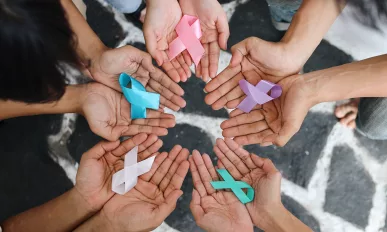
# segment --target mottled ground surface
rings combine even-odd
[[[336,103],[323,103],[311,109],[299,133],[283,148],[272,147],[264,148],[255,145],[245,147],[250,151],[273,160],[284,176],[282,187],[284,204],[293,213],[316,231],[386,231],[386,173],[387,141],[372,141],[339,125],[332,113]],[[81,155],[101,139],[90,131],[84,118],[73,114],[28,117],[7,120],[0,123],[0,221],[12,215],[45,202],[73,187],[77,164]],[[169,150],[177,143],[191,150],[197,149],[213,156],[212,147],[216,138],[221,136],[219,125],[228,115],[227,110],[213,111],[204,102],[204,83],[193,75],[187,83],[181,84],[186,93],[187,107],[180,112],[175,113],[178,123],[163,140],[164,144],[163,150]],[[385,35],[371,31],[357,24],[351,18],[342,16],[335,24],[304,67],[305,72],[326,68],[346,63],[380,53],[386,52]],[[283,33],[275,30],[271,24],[267,4],[262,0],[248,1],[221,1],[229,17],[231,32],[229,47],[247,37],[255,36],[272,41],[279,41]],[[124,16],[113,11],[96,0],[84,0],[88,8],[87,14],[89,23],[107,45],[113,47],[131,43],[142,50],[145,46],[141,30],[126,20]],[[183,188],[185,193],[179,201],[178,207],[158,230],[163,231],[199,231],[189,210],[192,187],[192,178],[188,175]],[[230,58],[230,52],[221,52],[221,68],[225,67]],[[369,33],[364,40],[364,33]]]

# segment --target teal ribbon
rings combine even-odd
[[[218,190],[219,189],[231,189],[238,199],[244,204],[251,202],[254,198],[254,189],[248,184],[242,181],[235,181],[233,178],[226,169],[217,169],[217,171],[223,179],[225,181],[212,181],[211,184],[212,185],[214,189]],[[242,190],[243,189],[247,189],[247,194]]]
[[[122,73],[119,78],[119,82],[123,93],[128,102],[131,103],[131,119],[137,119],[146,118],[146,109],[148,108],[156,110],[160,109],[159,108],[160,96],[159,94],[147,92],[144,86],[138,81],[125,73]],[[126,87],[129,85],[131,87]]]

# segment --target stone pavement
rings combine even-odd
[[[284,178],[282,185],[283,201],[285,206],[315,231],[331,232],[336,231],[387,231],[386,218],[387,142],[370,140],[354,132],[339,125],[333,115],[334,103],[323,103],[311,109],[299,133],[283,148],[274,147],[262,148],[256,145],[247,146],[246,149],[261,156],[271,158],[282,173]],[[6,120],[0,124],[0,221],[14,214],[43,203],[68,190],[74,183],[77,165],[81,154],[102,139],[92,133],[83,117],[72,114],[28,117]],[[226,110],[214,111],[204,103],[203,82],[193,75],[188,82],[181,84],[186,93],[187,107],[176,114],[177,126],[169,131],[169,135],[163,138],[164,143],[163,150],[169,150],[177,143],[191,150],[196,149],[208,153],[213,157],[212,147],[216,138],[221,136],[220,123],[229,116]],[[221,1],[229,17],[231,33],[229,47],[247,37],[255,36],[272,41],[278,41],[283,34],[275,30],[271,24],[267,6],[265,0],[235,1]],[[85,0],[89,23],[107,45],[112,47],[131,44],[141,49],[145,49],[142,31],[126,20],[124,16],[95,0]],[[334,46],[330,43],[344,44],[335,39],[336,32],[332,31],[327,35],[329,41],[323,40],[304,68],[305,72],[326,68],[350,62],[362,55],[358,52],[351,53],[353,47]],[[179,201],[177,208],[157,231],[201,231],[196,225],[189,210],[193,180],[188,176],[183,187],[184,194]],[[230,58],[230,52],[221,52],[221,69],[227,65]],[[71,78],[72,83],[82,82],[82,77],[75,73]],[[340,20],[334,28],[340,28]]]

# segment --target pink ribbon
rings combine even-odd
[[[282,92],[282,90],[281,86],[272,83],[268,81],[263,80],[259,82],[256,86],[254,86],[245,80],[240,80],[239,83],[241,90],[248,96],[236,107],[246,113],[248,113],[258,104],[262,105],[281,96]],[[271,93],[269,97],[268,93],[271,89]]]
[[[178,24],[175,29],[177,33],[178,37],[169,44],[168,56],[171,61],[173,59],[182,52],[187,49],[188,52],[192,58],[197,67],[205,51],[202,45],[199,40],[202,36],[201,28],[199,19],[193,16],[184,15]]]

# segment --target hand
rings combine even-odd
[[[203,229],[210,232],[221,231],[253,231],[253,226],[250,217],[246,208],[237,198],[232,192],[220,191],[216,191],[209,182],[219,180],[215,169],[209,156],[205,153],[202,157],[198,151],[194,150],[192,155],[189,159],[191,172],[194,186],[190,208],[197,224]]]
[[[189,67],[193,63],[187,51],[185,51],[171,61],[170,62],[167,54],[168,46],[177,36],[175,30],[176,25],[177,25],[182,17],[182,13],[179,4],[177,0],[147,0],[147,11],[143,28],[146,45],[148,51],[157,62],[159,66],[162,66],[169,76],[176,82],[182,81],[184,82],[192,75]]]
[[[157,155],[151,171],[139,177],[137,185],[134,188],[124,195],[117,194],[105,204],[100,214],[105,222],[110,225],[111,231],[151,231],[160,225],[165,219],[175,209],[177,200],[183,193],[180,189],[182,185],[189,168],[189,164],[187,160],[189,153],[188,149],[184,149],[180,146],[175,146],[169,154],[165,152]]]
[[[220,52],[220,48],[227,50],[227,41],[230,35],[227,17],[223,9],[217,0],[180,0],[179,2],[183,14],[195,16],[199,18],[203,35],[202,36],[201,41],[205,50],[205,53],[196,69],[196,76],[201,77],[206,83],[210,78],[214,78],[217,74]]]
[[[76,178],[75,188],[82,196],[94,211],[99,211],[103,206],[114,194],[112,191],[112,175],[123,167],[123,157],[132,149],[137,146],[139,146],[138,154],[140,161],[159,150],[163,143],[156,135],[147,135],[143,133],[128,139],[121,143],[119,141],[111,142],[104,141],[99,143],[82,155]]]
[[[205,100],[208,105],[212,105],[213,109],[218,110],[225,106],[229,108],[235,108],[237,105],[235,99],[239,98],[244,95],[242,91],[239,87],[239,80],[244,79],[250,82],[251,79],[256,79],[257,74],[261,79],[266,80],[276,83],[286,77],[298,73],[301,69],[304,63],[298,62],[296,57],[288,51],[285,43],[280,42],[278,43],[268,42],[255,37],[251,37],[235,45],[231,48],[232,54],[232,58],[229,66],[213,80],[206,85],[205,90],[208,94],[205,99]]]
[[[258,144],[265,146],[275,144],[279,146],[284,146],[291,138],[294,134],[298,132],[309,109],[316,103],[312,101],[313,92],[306,86],[305,81],[301,75],[296,76],[291,76],[282,80],[278,83],[282,88],[283,92],[279,98],[262,105],[258,105],[249,113],[245,113],[238,109],[236,109],[230,113],[230,119],[222,122],[221,127],[223,130],[223,136],[227,138],[233,138],[239,145]],[[253,79],[249,79],[249,82],[255,85],[259,80],[259,76]],[[244,97],[243,97],[235,103],[237,106]]]
[[[163,108],[165,106],[175,111],[177,111],[186,105],[185,100],[181,97],[184,93],[183,89],[160,70],[154,67],[152,63],[152,59],[150,55],[138,49],[128,45],[123,47],[104,51],[99,57],[92,61],[90,68],[90,72],[93,79],[110,87],[118,91],[121,91],[118,79],[119,75],[124,72],[140,81],[146,88],[149,92],[155,92],[160,94],[160,102]]]
[[[281,183],[281,175],[270,160],[261,158],[254,154],[250,154],[231,139],[217,139],[214,151],[218,159],[218,164],[219,168],[226,168],[235,180],[240,180],[245,182],[254,188],[255,194],[253,202],[247,204],[246,206],[253,222],[256,226],[266,231],[270,231],[268,228],[272,221],[278,216],[277,213],[284,212],[284,208],[281,201],[281,193],[280,189]]]
[[[168,133],[167,128],[175,127],[175,119],[173,115],[163,113],[163,112],[147,109],[147,118],[132,120],[131,117],[131,109],[130,105],[124,96],[120,93],[108,87],[98,83],[91,83],[86,85],[86,90],[80,100],[81,102],[81,106],[80,113],[84,115],[87,120],[92,131],[96,134],[110,141],[116,141],[122,136],[132,136],[144,132],[148,134],[154,134],[160,136],[167,135]]]

